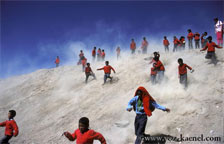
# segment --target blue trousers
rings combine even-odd
[[[145,114],[137,114],[135,118],[135,124],[134,122],[135,128],[135,134],[137,137],[135,143],[136,144],[140,144],[141,142],[142,136],[144,135],[145,129],[147,122],[147,115]]]

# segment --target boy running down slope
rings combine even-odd
[[[107,65],[102,68],[96,69],[99,70],[104,70],[105,75],[104,76],[104,85],[106,82],[107,78],[110,78],[112,83],[112,77],[110,76],[111,72],[112,69],[115,74],[116,73],[114,69],[113,69],[114,68],[109,65],[109,61],[107,61],[104,63]]]
[[[137,137],[135,143],[136,144],[140,144],[141,142],[141,137],[144,136],[145,129],[147,122],[147,116],[151,116],[155,108],[160,109],[167,112],[170,112],[170,109],[166,108],[165,107],[158,104],[156,102],[144,87],[139,87],[136,91],[134,97],[130,100],[126,109],[126,110],[130,112],[133,108],[136,113],[135,122],[134,121],[135,130],[135,134]]]
[[[16,137],[17,136],[19,132],[18,127],[14,119],[13,119],[16,115],[16,111],[14,110],[10,110],[8,114],[8,119],[10,119],[5,121],[1,123],[0,122],[0,127],[5,127],[5,136],[0,140],[0,144],[10,144],[8,143],[10,139],[14,136]]]
[[[79,128],[75,130],[73,134],[69,133],[70,132],[66,132],[62,133],[71,141],[75,141],[76,139],[76,144],[93,144],[94,139],[95,140],[99,140],[101,143],[102,144],[106,144],[106,141],[102,134],[99,133],[94,131],[94,130],[89,129],[89,119],[86,117],[82,117],[81,119],[80,117],[79,124]]]

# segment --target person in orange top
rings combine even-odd
[[[156,63],[155,64],[155,68],[157,69],[158,73],[158,81],[161,82],[162,81],[164,76],[165,68],[163,64],[159,59],[159,57],[156,57],[155,59]]]
[[[10,144],[8,143],[10,139],[14,136],[16,137],[18,135],[19,131],[18,127],[15,120],[14,119],[15,115],[16,117],[16,111],[14,110],[9,110],[8,117],[9,120],[3,121],[5,122],[0,123],[0,127],[5,127],[5,136],[0,140],[0,144]]]
[[[179,77],[180,81],[179,79],[180,84],[183,84],[186,89],[187,87],[187,68],[193,72],[194,71],[191,67],[184,63],[183,64],[183,59],[181,58],[178,59],[179,66],[178,67]]]
[[[104,84],[105,84],[108,77],[111,81],[112,82],[113,77],[110,76],[111,72],[112,69],[115,74],[116,73],[114,69],[113,69],[114,68],[109,65],[109,61],[107,61],[104,63],[107,65],[102,68],[96,69],[99,70],[104,70],[105,75],[104,76]]]
[[[98,48],[97,53],[97,61],[101,61],[101,57],[102,53],[101,55],[101,50],[102,49]]]
[[[136,47],[136,43],[135,43],[134,39],[131,39],[130,50],[131,48],[131,54],[135,54]]]
[[[143,37],[142,46],[141,44],[142,53],[145,54],[147,53],[148,41],[147,42],[146,37]]]
[[[92,61],[94,62],[95,61],[96,53],[96,47],[94,47],[92,51]]]
[[[86,78],[85,82],[87,83],[89,76],[93,76],[94,79],[96,79],[95,75],[92,71],[91,66],[90,68],[90,63],[87,63],[87,67],[85,69]]]
[[[101,143],[102,144],[106,144],[106,141],[102,134],[91,129],[89,129],[89,119],[86,117],[82,117],[81,119],[80,117],[79,124],[79,128],[75,130],[73,134],[72,134],[68,132],[64,132],[63,134],[67,139],[71,141],[75,141],[76,139],[76,144],[93,144],[94,139],[95,140],[99,140]]]
[[[156,63],[153,63],[153,67],[151,69],[151,75],[150,79],[152,84],[156,84],[156,77],[157,73],[156,66],[155,68]]]
[[[85,67],[87,62],[87,60],[83,55],[83,57],[81,61],[83,73],[85,71]]]
[[[178,37],[174,36],[174,42],[173,40],[174,45],[173,52],[177,51],[178,50],[178,46],[180,43],[180,41],[176,38]]]
[[[58,67],[60,62],[59,56],[58,55],[55,61],[56,67]]]
[[[208,49],[207,52],[206,56],[204,57],[207,59],[211,59],[211,64],[212,62],[215,66],[217,64],[217,60],[215,52],[215,48],[223,48],[215,44],[217,43],[213,42],[212,41],[212,36],[210,36],[206,39],[208,39],[208,41],[204,48],[199,51],[206,51],[204,50]]]
[[[117,54],[117,59],[121,58],[120,57],[120,47],[118,46],[116,50]]]
[[[106,51],[102,50],[101,55],[101,60],[104,61],[105,59],[105,52]]]
[[[185,50],[185,38],[186,37],[182,36],[180,38],[180,48],[181,50]]]
[[[193,49],[193,46],[192,42],[194,35],[191,30],[192,29],[188,29],[188,34],[187,39],[188,37],[188,43],[189,49]]]
[[[165,53],[166,51],[169,52],[169,41],[168,41],[166,36],[164,36],[163,44],[165,48]]]
[[[197,31],[194,35],[195,45],[196,50],[198,48],[200,48],[200,43],[199,45],[200,41],[199,43],[200,39],[200,35]]]

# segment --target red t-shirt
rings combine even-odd
[[[106,140],[105,139],[102,135],[102,134],[99,133],[94,131],[95,130],[89,130],[86,132],[82,134],[78,128],[77,131],[76,129],[72,135],[73,139],[76,140],[76,144],[93,144],[94,139],[95,140],[99,140],[101,143],[102,144],[106,144]]]
[[[191,70],[192,70],[192,68],[186,64],[183,64],[181,67],[179,64],[178,68],[180,76],[181,75],[188,73],[187,72],[187,68]]]
[[[104,70],[105,75],[106,74],[110,74],[112,69],[115,73],[115,70],[113,68],[113,66],[112,68],[109,64],[108,66],[103,66],[105,67],[98,69],[100,70]]]
[[[11,136],[15,135],[13,136],[17,136],[19,132],[18,127],[14,119],[9,119],[11,120],[7,120],[4,122],[0,123],[0,128],[1,126],[4,127],[5,125],[5,135]]]
[[[215,45],[217,44],[213,42],[209,43],[209,41],[204,48],[201,50],[203,51],[207,49],[209,49],[206,51],[211,52],[215,52],[215,47],[218,48],[223,48],[217,45]]]
[[[168,46],[169,45],[169,41],[166,39],[167,40],[163,40],[163,45]]]

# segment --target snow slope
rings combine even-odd
[[[20,130],[19,136],[11,140],[11,143],[22,144],[58,144],[75,143],[68,141],[65,137],[61,136],[64,131],[68,131],[73,132],[78,126],[78,121],[80,117],[87,116],[90,120],[90,127],[95,130],[102,133],[109,144],[133,144],[135,139],[134,130],[134,124],[135,112],[126,112],[126,107],[128,102],[134,95],[135,90],[140,86],[144,86],[158,103],[171,109],[170,114],[156,109],[153,113],[153,116],[148,118],[146,133],[153,135],[156,134],[164,134],[179,137],[181,133],[184,137],[191,136],[198,136],[202,135],[207,136],[223,136],[223,92],[224,78],[223,74],[224,58],[224,53],[222,49],[216,51],[219,61],[216,67],[203,58],[206,54],[197,50],[172,53],[161,53],[161,59],[164,64],[166,69],[165,76],[165,81],[161,84],[151,85],[149,77],[151,66],[148,61],[143,59],[153,55],[145,55],[125,56],[120,60],[110,60],[110,64],[114,67],[117,73],[113,75],[119,81],[102,86],[103,80],[103,71],[96,71],[96,69],[104,66],[104,62],[93,63],[91,66],[96,75],[97,80],[93,80],[86,84],[84,82],[85,78],[85,74],[81,72],[81,66],[66,66],[50,69],[42,69],[29,74],[10,78],[0,81],[0,122],[7,119],[8,110],[15,109],[17,112],[16,120]],[[186,90],[179,84],[177,72],[177,58],[183,57],[184,62],[195,69],[194,73],[188,72],[189,88]],[[4,129],[0,127],[0,137],[4,136]]]

